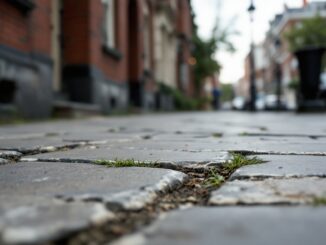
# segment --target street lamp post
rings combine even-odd
[[[249,56],[250,66],[250,97],[249,110],[252,111],[256,111],[256,86],[255,61],[254,52],[255,52],[253,31],[254,27],[253,23],[254,21],[254,12],[256,9],[255,4],[254,6],[253,0],[251,0],[250,5],[248,9],[249,15],[250,13],[251,29],[251,37],[250,52]]]
[[[275,42],[276,52],[276,59],[275,57],[276,64],[275,75],[276,81],[276,85],[277,103],[277,110],[281,110],[282,108],[281,102],[282,90],[282,73],[281,62],[279,57],[281,56],[281,42],[280,38],[277,38]]]

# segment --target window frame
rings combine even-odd
[[[102,41],[104,46],[111,49],[116,49],[116,43],[117,45],[116,38],[116,1],[114,0],[101,0],[102,4],[104,8],[104,15],[102,23]]]
[[[104,15],[102,21],[102,31],[101,35],[102,49],[104,53],[109,55],[116,60],[121,60],[123,56],[121,52],[117,49],[117,20],[116,22],[117,16],[117,4],[116,0],[101,0],[101,3],[104,9]],[[109,20],[107,14],[108,16],[107,10],[105,5],[109,2],[107,1],[112,1],[113,3],[111,8],[113,12],[113,17],[112,14]],[[107,41],[110,33],[106,29],[108,25],[109,22],[111,26],[111,32],[112,36],[111,43]]]

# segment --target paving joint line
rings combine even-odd
[[[262,155],[271,155],[288,156],[326,156],[326,152],[287,152],[269,151],[261,151],[243,150],[231,150],[229,151],[232,155],[232,153],[236,154],[240,154],[245,156]]]
[[[310,174],[308,175],[297,175],[279,176],[263,176],[265,175],[258,176],[260,175],[254,176],[237,176],[230,179],[229,178],[229,182],[246,180],[249,181],[253,181],[253,182],[257,181],[271,180],[269,179],[276,180],[282,180],[299,179],[312,178],[325,179],[326,177],[326,175],[318,175]]]

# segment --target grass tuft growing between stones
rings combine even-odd
[[[237,135],[239,136],[249,136],[249,133],[247,132],[242,132]]]
[[[216,132],[218,133],[214,133],[213,132],[212,137],[217,138],[222,138],[223,137],[223,133]]]
[[[225,181],[225,178],[221,175],[216,172],[217,171],[211,170],[210,170],[209,174],[205,181],[204,182],[204,186],[207,188],[217,188],[221,186]]]
[[[227,172],[232,172],[236,170],[241,167],[249,165],[254,165],[263,163],[266,162],[256,156],[254,157],[249,157],[241,154],[237,154],[236,153],[232,154],[232,160],[228,161],[224,166],[225,170],[229,171]]]
[[[268,128],[266,127],[259,127],[260,131],[266,132],[267,130],[268,132]]]
[[[115,159],[114,161],[110,160],[97,160],[93,163],[100,165],[113,168],[131,167],[154,167],[154,165],[149,163],[142,162],[136,161],[133,159],[129,159],[123,160]]]
[[[326,197],[315,197],[313,200],[313,205],[316,206],[326,206]]]

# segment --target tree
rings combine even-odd
[[[194,28],[193,39],[194,50],[193,55],[196,60],[196,64],[194,68],[196,90],[198,91],[200,89],[202,80],[207,77],[212,75],[216,72],[220,72],[221,66],[214,58],[214,55],[217,49],[216,39],[213,37],[206,41],[201,38],[198,34],[198,28],[195,24]]]
[[[234,97],[234,92],[233,85],[231,84],[221,84],[221,101],[223,102],[227,102],[231,101]]]
[[[194,68],[195,77],[195,81],[196,91],[200,91],[202,81],[206,78],[220,72],[222,68],[221,62],[217,61],[214,56],[215,56],[217,52],[223,49],[231,52],[235,52],[236,50],[234,46],[230,40],[230,37],[239,33],[234,31],[230,28],[230,24],[228,28],[222,28],[218,17],[216,23],[211,36],[207,41],[201,38],[198,33],[198,27],[194,22],[193,35],[193,42],[194,48],[193,55],[196,61],[196,64]]]
[[[291,51],[294,52],[308,47],[309,48],[313,47],[326,48],[326,19],[318,15],[313,18],[303,20],[301,24],[293,28],[285,33],[285,37],[289,43]]]

